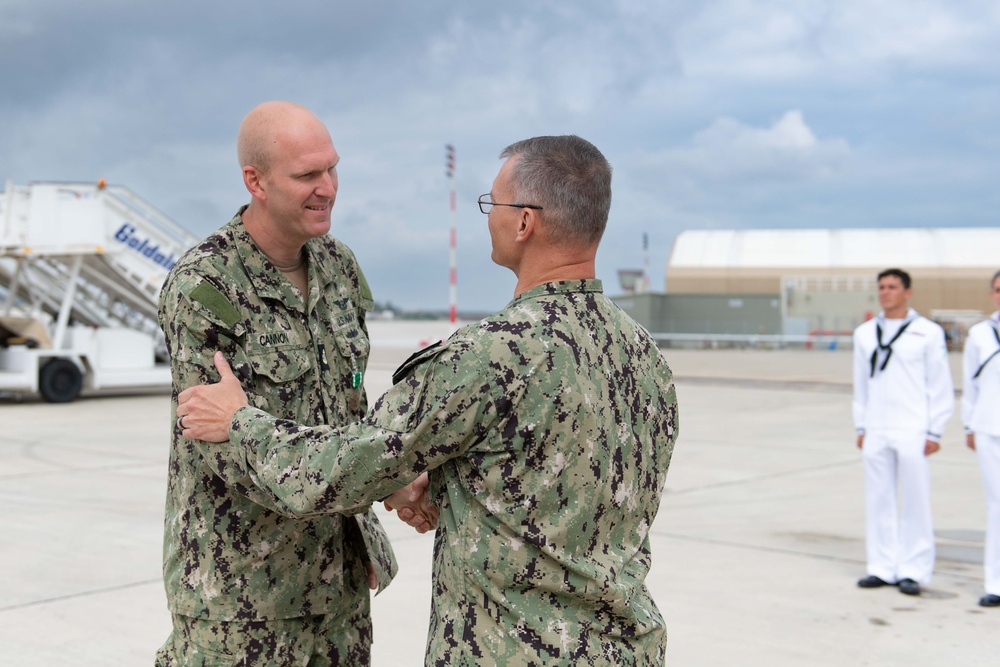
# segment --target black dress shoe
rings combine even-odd
[[[870,575],[857,581],[857,586],[864,588],[874,588],[894,585],[874,575]]]
[[[980,598],[978,604],[983,607],[996,607],[1000,606],[1000,595],[990,594],[986,594]]]
[[[919,583],[912,579],[908,578],[904,578],[898,582],[898,586],[901,593],[908,595],[915,596],[920,595],[920,587]]]

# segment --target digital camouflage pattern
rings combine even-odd
[[[311,667],[352,667],[370,664],[372,630],[368,601],[358,597],[356,608],[338,615],[330,614],[269,621],[221,621],[174,615],[173,622],[174,630],[167,642],[157,653],[155,667],[234,667],[307,665]]]
[[[286,513],[351,511],[404,485],[425,470],[431,470],[431,490],[442,514],[435,540],[432,605],[426,665],[662,665],[667,638],[663,620],[644,583],[651,564],[649,531],[657,512],[678,429],[678,410],[671,372],[650,336],[602,294],[600,280],[580,280],[544,284],[520,295],[496,315],[461,329],[443,343],[417,354],[396,373],[397,382],[361,423],[338,428],[307,428],[247,406],[233,416],[230,441],[216,449],[218,462],[235,462],[241,473],[269,492]]]
[[[308,241],[308,299],[265,259],[241,223],[242,208],[228,224],[184,255],[171,271],[161,292],[158,317],[165,336],[172,367],[172,425],[176,420],[177,394],[187,387],[219,380],[211,358],[217,349],[225,354],[253,405],[287,419],[307,424],[346,424],[363,417],[368,403],[360,380],[370,352],[364,313],[372,307],[371,296],[351,250],[329,235]],[[169,608],[173,613],[198,618],[231,621],[263,621],[342,612],[369,596],[363,568],[353,566],[370,557],[384,589],[397,570],[385,532],[367,503],[357,503],[347,516],[290,512],[274,495],[255,486],[242,470],[219,456],[204,457],[205,443],[188,440],[173,425],[169,463],[164,546],[164,576]]]

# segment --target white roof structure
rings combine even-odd
[[[673,269],[706,269],[710,268],[747,269],[843,269],[897,266],[907,269],[934,268],[1000,267],[1000,228],[992,227],[971,228],[802,229],[760,230],[685,230],[675,238],[668,266]]]
[[[874,275],[887,267],[897,267],[911,273],[916,285],[911,305],[922,313],[938,309],[963,309],[985,311],[992,306],[985,287],[996,270],[1000,268],[1000,227],[977,227],[970,228],[792,229],[752,230],[691,230],[680,233],[675,239],[665,274],[667,291],[679,294],[784,294],[789,287],[807,291],[867,291],[874,294]]]

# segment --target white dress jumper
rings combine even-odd
[[[1000,595],[1000,320],[1000,310],[987,320],[970,327],[963,354],[963,386],[962,415],[966,433],[973,433],[986,498],[987,518],[984,557],[984,587],[987,594]]]
[[[859,326],[854,333],[854,379],[853,418],[858,434],[864,434],[862,453],[865,475],[867,572],[892,584],[906,578],[923,583],[931,581],[935,560],[935,547],[930,497],[930,468],[924,452],[926,440],[939,442],[945,425],[954,410],[955,400],[944,333],[941,327],[910,309],[904,319],[886,319],[883,314]]]

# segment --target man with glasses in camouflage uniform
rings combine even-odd
[[[644,582],[651,564],[649,532],[656,515],[677,433],[678,413],[672,375],[651,337],[607,298],[595,276],[595,256],[611,207],[611,166],[592,144],[574,136],[532,138],[509,146],[491,192],[479,199],[491,232],[493,261],[516,273],[515,298],[498,314],[460,329],[446,341],[417,353],[396,372],[393,385],[361,422],[344,427],[306,427],[249,406],[221,353],[215,356],[223,381],[186,390],[180,397],[186,437],[225,442],[217,451],[294,513],[346,512],[393,492],[427,470],[440,515],[435,544],[432,603],[426,665],[663,665],[666,642],[664,622]]]

